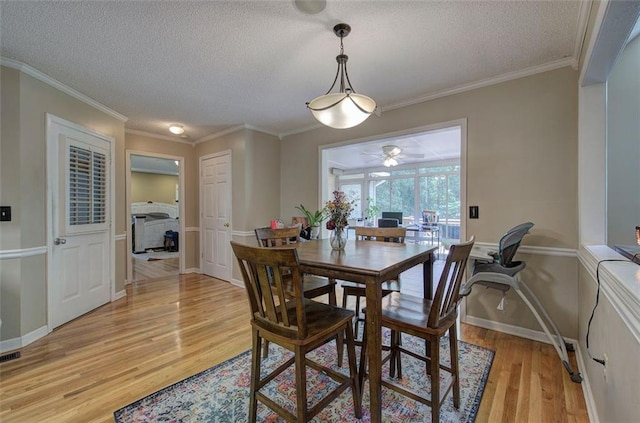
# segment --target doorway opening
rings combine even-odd
[[[337,189],[345,192],[348,198],[356,203],[348,225],[353,226],[361,225],[376,226],[381,218],[396,217],[399,225],[407,227],[407,242],[431,243],[438,246],[438,253],[445,255],[448,251],[448,246],[465,238],[466,146],[466,118],[455,121],[359,140],[328,146],[321,150],[321,205],[329,199],[332,191]]]
[[[183,158],[181,157],[134,151],[127,151],[127,212],[130,231],[127,231],[127,241],[129,256],[127,271],[127,279],[130,283],[174,276],[184,272],[184,247],[180,245],[184,235],[183,171]]]

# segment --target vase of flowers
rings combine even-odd
[[[326,228],[331,231],[330,242],[333,250],[342,250],[345,248],[347,240],[347,233],[346,228],[348,225],[347,221],[354,207],[354,201],[348,201],[344,192],[337,190],[333,192],[333,199],[326,202],[324,209],[324,213],[327,218]]]

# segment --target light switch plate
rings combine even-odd
[[[11,221],[11,207],[9,206],[0,206],[0,221]]]

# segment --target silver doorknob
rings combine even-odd
[[[66,239],[62,238],[56,238],[53,243],[56,245],[66,244]]]
[[[225,227],[229,227],[230,226],[228,222],[224,224]]]

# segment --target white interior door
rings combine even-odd
[[[202,273],[227,281],[231,281],[231,249],[230,245],[231,233],[231,154],[227,153],[201,158],[201,173],[201,235]]]
[[[50,253],[48,280],[48,305],[50,330],[106,303],[110,300],[112,274],[111,257],[111,167],[111,139],[74,124],[48,115],[47,137],[48,157],[49,206],[50,214],[48,246]]]

